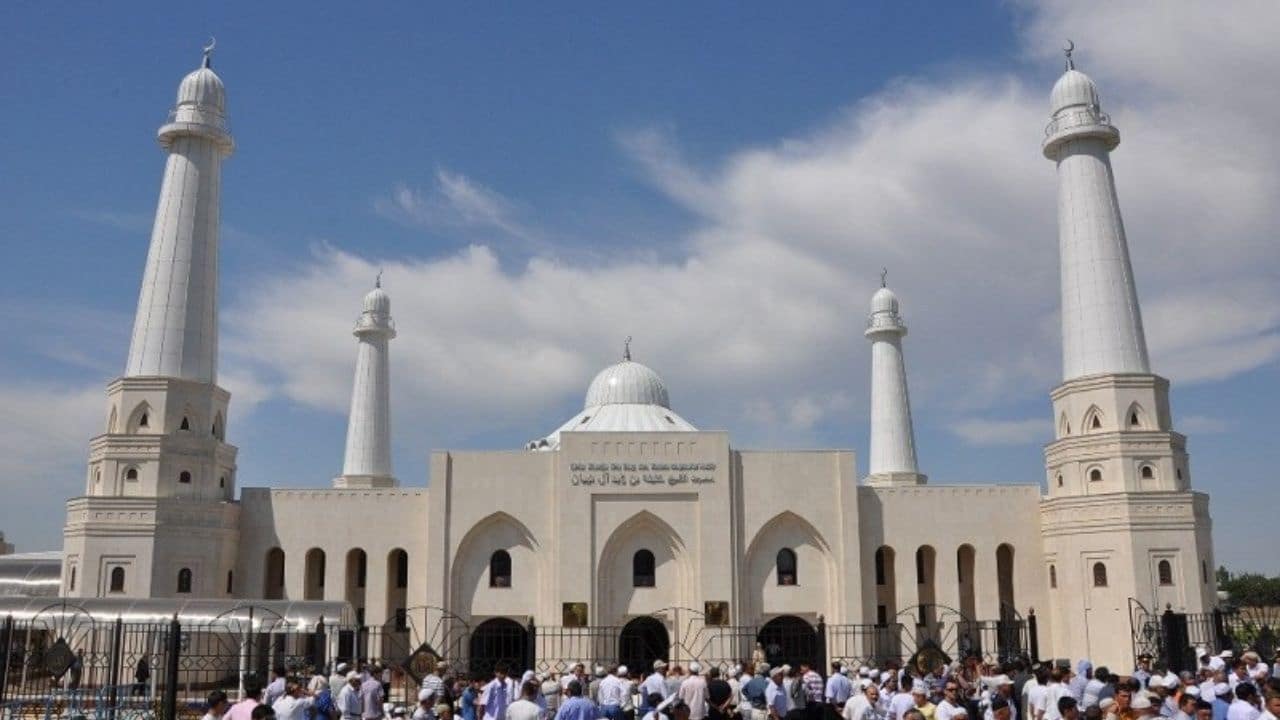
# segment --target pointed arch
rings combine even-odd
[[[1061,412],[1058,424],[1058,437],[1064,437],[1069,436],[1071,432],[1070,422],[1065,411]]]
[[[1126,429],[1135,430],[1150,429],[1146,412],[1139,403],[1135,401],[1130,405],[1125,414]]]
[[[507,512],[497,511],[483,518],[470,528],[458,544],[449,568],[450,596],[454,611],[465,619],[474,616],[520,616],[535,615],[544,590],[541,578],[546,575],[542,570],[540,543],[527,526]],[[490,562],[495,552],[502,550],[510,556],[510,585],[523,591],[513,592],[490,585]]]
[[[606,624],[624,625],[626,618],[649,613],[681,604],[683,598],[693,597],[694,574],[686,544],[677,531],[649,510],[641,510],[619,523],[604,542],[598,559],[595,587],[595,603],[598,610],[597,621]],[[641,550],[647,550],[654,555],[654,582],[652,587],[637,587],[631,582],[633,557]]]
[[[152,427],[155,421],[151,408],[147,402],[141,401],[130,414],[129,419],[126,425],[126,432],[130,434],[137,434],[140,430]]]
[[[219,410],[215,415],[215,417],[211,427],[211,433],[217,440],[221,441],[225,439],[225,423],[222,412]]]
[[[116,406],[112,404],[109,414],[107,425],[107,434],[113,434],[117,432],[118,416],[118,411]]]
[[[743,569],[747,583],[742,612],[745,622],[761,622],[771,616],[784,614],[835,617],[838,575],[831,545],[808,520],[789,510],[778,513],[763,524],[747,544]],[[794,556],[794,584],[778,583],[779,554],[785,548]]]
[[[1097,405],[1091,405],[1084,415],[1081,428],[1083,433],[1087,433],[1101,431],[1105,426],[1104,420],[1102,412]]]

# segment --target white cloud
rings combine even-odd
[[[987,446],[1015,445],[1043,443],[1051,438],[1052,427],[1048,419],[1040,418],[1017,420],[992,420],[975,418],[961,421],[953,424],[949,429],[970,445],[982,447]]]
[[[375,267],[384,267],[401,334],[392,347],[398,429],[432,447],[507,425],[538,435],[562,419],[549,413],[583,390],[595,369],[612,360],[623,336],[636,335],[636,355],[666,376],[676,409],[700,427],[730,427],[739,442],[802,443],[819,427],[849,425],[864,416],[868,352],[860,330],[880,266],[887,266],[912,330],[905,347],[917,416],[981,417],[1042,393],[1059,379],[1055,170],[1038,149],[1058,60],[1050,58],[1065,33],[1077,40],[1079,65],[1099,80],[1104,104],[1125,136],[1113,158],[1156,370],[1179,383],[1215,381],[1275,360],[1280,353],[1280,232],[1280,147],[1261,118],[1280,116],[1280,98],[1232,75],[1232,69],[1262,72],[1280,62],[1280,47],[1256,39],[1280,5],[1258,5],[1252,21],[1223,20],[1221,8],[1188,3],[1141,12],[1107,3],[1059,2],[1027,9],[1028,64],[1009,73],[903,79],[815,128],[702,165],[686,160],[672,134],[647,129],[621,134],[619,145],[657,189],[696,218],[676,261],[638,256],[625,247],[604,262],[568,247],[504,269],[495,250],[478,244],[444,258],[365,258],[330,248],[321,249],[280,282],[262,285],[233,312],[231,347],[252,348],[253,370],[296,401],[345,413],[353,354],[349,327]],[[514,235],[513,203],[464,177],[441,170],[427,193],[403,187],[379,205],[385,215],[427,226],[497,229]],[[973,443],[1048,441],[1048,412],[1044,422],[963,420],[952,429]]]
[[[532,238],[530,231],[515,220],[515,206],[499,193],[462,175],[441,167],[436,172],[433,185],[427,192],[412,188],[403,183],[397,184],[389,197],[375,199],[374,206],[379,214],[402,223],[434,229],[461,229],[496,230],[515,238],[527,240]]]

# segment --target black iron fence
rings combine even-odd
[[[1232,649],[1237,655],[1247,648],[1255,650],[1264,658],[1272,657],[1280,645],[1280,607],[1220,607],[1204,613],[1180,613],[1167,606],[1163,612],[1149,610],[1138,601],[1130,598],[1130,615],[1134,657],[1147,654],[1161,661],[1174,670],[1195,670],[1198,663],[1197,652],[1203,649],[1215,654]]]
[[[139,622],[97,618],[64,604],[48,616],[0,618],[0,718],[81,717],[97,720],[193,720],[204,712],[204,698],[215,688],[239,699],[247,674],[266,678],[271,669],[282,667],[291,672],[329,671],[340,662],[363,668],[378,662],[389,701],[412,706],[420,680],[444,660],[455,673],[489,674],[497,662],[506,662],[513,674],[529,670],[560,674],[580,662],[589,666],[621,663],[645,672],[655,659],[727,668],[735,664],[763,660],[772,664],[808,662],[820,670],[836,660],[855,665],[912,660],[926,650],[955,658],[974,653],[992,661],[1018,654],[1037,656],[1035,616],[978,622],[943,612],[924,613],[931,623],[900,622],[881,625],[811,623],[796,616],[779,616],[760,626],[716,624],[698,612],[678,607],[633,619],[624,626],[542,626],[500,617],[472,624],[439,608],[412,608],[382,627],[352,627],[319,622],[307,628],[267,610],[244,606],[217,618],[196,621]]]

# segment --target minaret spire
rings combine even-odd
[[[363,310],[352,333],[358,338],[357,354],[342,475],[334,480],[334,486],[347,488],[394,487],[398,483],[392,474],[390,430],[389,340],[396,336],[395,326],[390,314],[390,298],[381,285],[380,271],[373,290],[364,297]]]
[[[872,370],[869,472],[866,484],[883,486],[924,484],[927,478],[918,471],[906,375],[902,349],[902,338],[908,333],[899,311],[899,302],[895,294],[886,287],[887,269],[881,272],[881,287],[873,296],[865,335],[872,344]]]
[[[217,307],[220,174],[222,160],[234,150],[225,122],[225,90],[221,79],[207,66],[212,44],[205,48],[205,65],[183,78],[169,122],[160,128],[157,139],[169,155],[164,173],[137,310],[125,377],[169,377],[208,383],[216,383],[217,345]]]
[[[1120,143],[1120,134],[1100,108],[1097,90],[1090,77],[1074,69],[1071,54],[1075,45],[1068,43],[1068,69],[1054,87],[1051,96],[1052,116],[1043,145],[1044,155],[1058,164],[1059,245],[1061,264],[1063,380],[1105,373],[1150,373],[1150,369],[1139,304],[1109,155]]]

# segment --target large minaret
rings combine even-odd
[[[178,595],[225,596],[233,592],[238,513],[234,500],[236,448],[225,442],[229,393],[216,384],[219,199],[221,162],[234,148],[227,126],[225,88],[210,63],[212,43],[205,50],[201,66],[181,80],[175,105],[157,135],[167,157],[124,375],[109,384],[105,433],[91,440],[85,495],[69,501],[64,537],[64,595],[166,597]]]
[[[883,274],[882,286],[873,296],[865,335],[872,344],[872,368],[869,473],[865,483],[879,486],[924,484],[927,478],[918,471],[908,389],[901,340],[908,332],[900,314],[898,297],[886,287]]]
[[[393,487],[397,484],[392,472],[390,441],[390,407],[389,340],[396,336],[395,326],[390,314],[390,298],[382,288],[380,277],[374,289],[364,297],[362,313],[353,332],[358,339],[357,354],[343,472],[334,482],[335,487],[352,488]]]
[[[1047,496],[1042,504],[1041,522],[1053,619],[1054,652],[1059,656],[1088,657],[1117,666],[1133,662],[1130,632],[1130,598],[1154,612],[1171,605],[1176,611],[1200,612],[1214,605],[1213,564],[1207,496],[1192,491],[1184,436],[1172,430],[1167,380],[1151,373],[1131,263],[1109,154],[1119,145],[1119,132],[1102,111],[1096,86],[1089,77],[1075,68],[1068,45],[1066,69],[1051,92],[1051,117],[1042,146],[1045,156],[1056,163],[1058,182],[1058,231],[1061,268],[1063,383],[1052,391],[1056,439],[1045,447]]]

